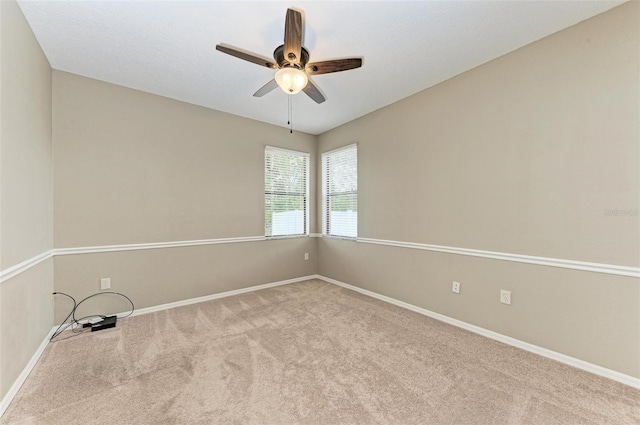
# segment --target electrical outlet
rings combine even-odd
[[[452,292],[459,294],[460,293],[460,289],[461,285],[459,282],[453,281],[452,284]]]
[[[304,256],[304,260],[309,260],[309,253],[305,253]]]
[[[54,288],[51,288],[50,295],[50,299],[53,300],[54,298],[54,292],[55,292]]]
[[[510,291],[502,290],[500,292],[500,302],[504,304],[510,305],[511,303],[511,293]]]
[[[111,287],[111,285],[110,278],[101,278],[100,281],[100,288],[101,290],[110,289]]]

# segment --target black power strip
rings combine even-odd
[[[115,327],[116,325],[117,320],[117,316],[113,315],[115,316],[110,316],[106,317],[102,320],[101,321],[90,325],[91,326],[91,330],[92,332],[101,330]]]

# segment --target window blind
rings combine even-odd
[[[322,154],[323,198],[323,234],[329,236],[335,236],[353,238],[357,238],[357,202],[358,194],[357,171],[357,145],[353,144],[339,149]]]
[[[308,234],[308,187],[309,153],[300,152],[266,146],[265,151],[265,236],[283,236],[304,235]]]

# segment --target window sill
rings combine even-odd
[[[267,240],[273,240],[288,239],[307,238],[312,237],[308,234],[304,234],[306,235],[287,235],[269,236],[265,236],[266,241]]]
[[[319,237],[331,239],[342,240],[358,242],[358,237],[337,236],[335,235],[320,235]]]

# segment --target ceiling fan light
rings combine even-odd
[[[287,94],[297,94],[308,84],[308,78],[305,72],[299,69],[292,67],[286,67],[279,70],[275,75],[275,79],[280,88]]]

